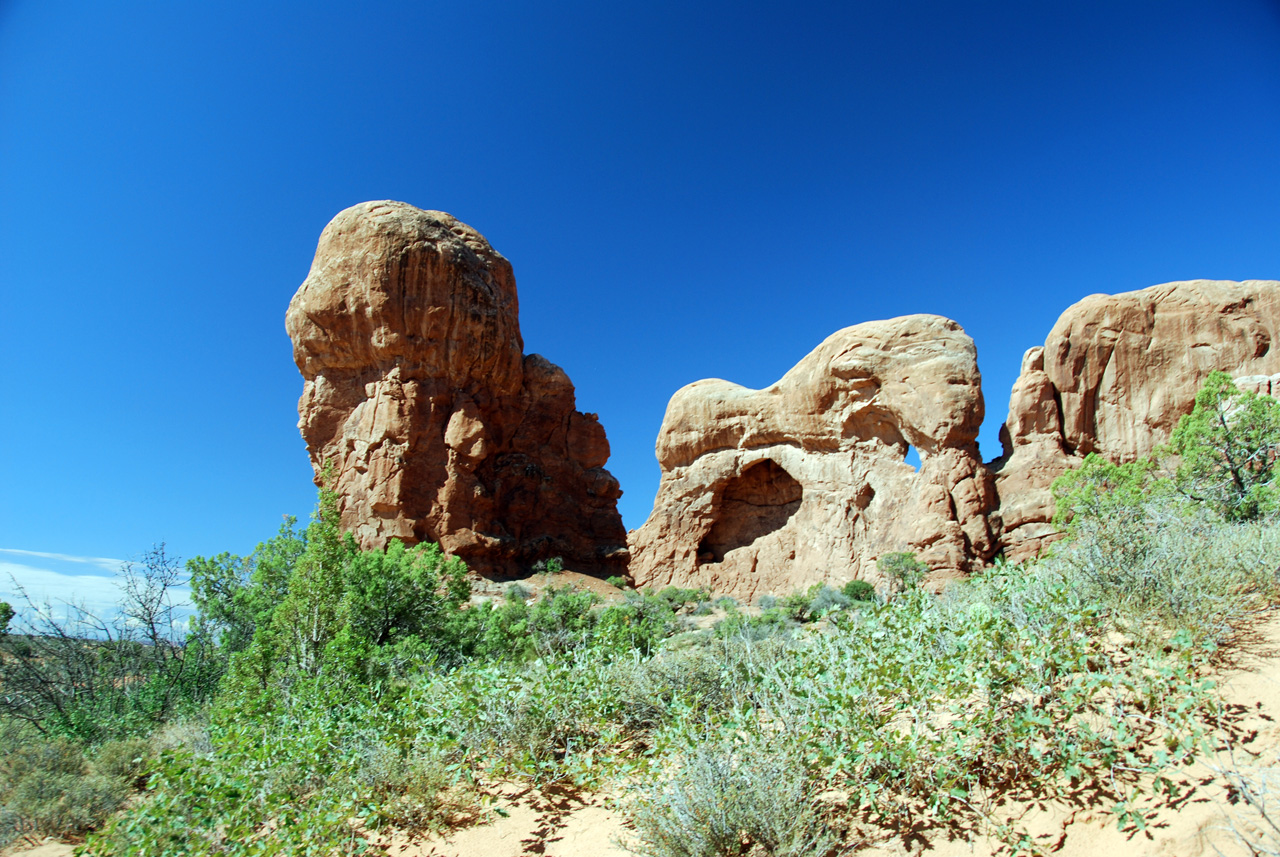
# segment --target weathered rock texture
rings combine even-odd
[[[390,538],[436,541],[488,577],[518,574],[540,559],[561,556],[570,568],[600,575],[625,571],[625,531],[616,508],[619,484],[603,467],[610,453],[605,433],[595,416],[575,411],[575,390],[565,372],[539,355],[524,355],[513,268],[479,233],[449,215],[386,201],[363,203],[339,213],[323,231],[311,270],[290,304],[285,322],[305,384],[299,404],[300,426],[319,478],[323,463],[332,467],[344,525],[365,548],[382,546]]]
[[[916,315],[852,326],[832,335],[770,388],[755,391],[721,380],[700,381],[678,390],[668,406],[656,447],[662,474],[654,510],[644,526],[630,534],[631,572],[637,585],[698,585],[748,598],[758,593],[788,591],[814,583],[876,578],[875,558],[888,551],[912,550],[938,571],[964,572],[982,564],[996,549],[986,518],[995,501],[992,479],[979,458],[976,437],[984,412],[974,343],[955,322],[933,315]],[[905,459],[910,444],[922,461],[918,473]]]
[[[1192,409],[1196,392],[1209,373],[1217,368],[1237,376],[1269,376],[1280,372],[1280,348],[1272,348],[1280,329],[1280,282],[1258,280],[1241,282],[1200,280],[1165,284],[1118,295],[1093,295],[1065,310],[1042,347],[1028,350],[1012,394],[1008,420],[1002,432],[1004,456],[994,464],[1000,505],[1001,546],[1009,559],[1018,561],[1035,555],[1055,533],[1050,523],[1054,505],[1049,489],[1054,478],[1092,451],[1118,463],[1136,460],[1167,440],[1178,419]],[[1271,378],[1249,378],[1251,389],[1271,391]]]

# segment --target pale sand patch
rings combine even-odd
[[[63,843],[44,843],[34,846],[25,845],[18,846],[16,850],[7,850],[3,853],[8,857],[73,857],[74,846]]]
[[[494,789],[487,822],[453,831],[444,837],[434,836],[416,842],[398,834],[376,842],[387,846],[391,857],[521,857],[526,854],[547,857],[621,857],[629,853],[614,841],[626,835],[621,814],[610,807],[608,797],[554,787],[539,790],[527,785],[504,784]]]

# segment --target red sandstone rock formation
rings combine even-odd
[[[610,447],[596,416],[575,411],[575,389],[563,370],[538,355],[524,355],[512,267],[479,233],[447,214],[387,201],[360,204],[338,214],[323,231],[310,274],[292,299],[285,322],[305,384],[299,404],[300,426],[318,476],[323,462],[331,465],[344,526],[365,547],[379,547],[392,537],[411,543],[431,539],[488,577],[520,574],[536,560],[559,556],[574,570],[603,575],[625,571],[625,534],[615,503],[622,491],[604,467]]]
[[[1054,503],[1049,490],[1052,480],[1092,451],[1119,463],[1134,461],[1167,440],[1179,418],[1190,411],[1197,391],[1211,370],[1222,370],[1237,376],[1267,376],[1280,372],[1280,348],[1272,348],[1280,327],[1280,283],[1269,281],[1240,282],[1200,280],[1165,284],[1123,294],[1090,296],[1064,311],[1042,347],[1028,351],[1012,395],[1008,420],[1002,434],[1005,455],[994,464],[1000,501],[1001,546],[1009,560],[1018,561],[1034,556],[1056,533],[1050,523]],[[1251,378],[1251,389],[1270,388],[1270,378]]]
[[[912,550],[935,569],[957,573],[979,567],[996,549],[986,516],[995,499],[991,478],[979,459],[976,438],[984,414],[974,343],[955,322],[937,316],[917,315],[853,326],[832,335],[771,387],[755,391],[721,380],[699,381],[678,391],[669,404],[656,445],[662,476],[653,513],[643,526],[630,534],[631,572],[637,585],[698,585],[744,597],[769,592],[786,592],[815,583],[876,578],[875,559],[885,552]],[[909,444],[919,450],[920,472],[904,461]]]

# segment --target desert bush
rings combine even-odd
[[[910,552],[893,552],[879,557],[876,562],[877,569],[890,583],[892,591],[899,593],[909,590],[919,585],[929,570],[928,566],[922,563]]]
[[[369,693],[326,677],[312,677],[282,689],[279,704],[264,710],[229,692],[211,714],[210,732],[213,752],[200,756],[181,750],[164,751],[156,763],[146,798],[124,813],[114,817],[86,843],[85,854],[160,857],[184,855],[267,855],[360,853],[365,847],[349,820],[372,815],[373,785],[358,776],[372,737],[396,735],[396,723]]]
[[[143,788],[154,759],[153,743],[140,737],[120,740],[109,741],[97,748],[92,757],[91,766],[93,772],[109,779],[118,780],[137,788]]]
[[[568,779],[586,783],[600,774],[596,768],[600,749],[618,741],[619,701],[609,681],[608,665],[598,649],[576,649],[544,657],[523,665],[500,662],[467,664],[447,674],[436,674],[412,689],[404,708],[420,729],[421,740],[467,766],[483,765],[493,775],[526,778],[540,783]]]
[[[1073,522],[1074,539],[1059,548],[1048,564],[1062,569],[1084,596],[1105,606],[1131,634],[1155,633],[1158,639],[1181,630],[1202,641],[1225,642],[1247,613],[1273,602],[1280,590],[1280,529],[1264,522],[1225,522],[1205,508],[1168,495],[1150,499],[1129,509],[1129,514],[1110,516],[1078,515]]]
[[[777,857],[821,857],[829,852],[835,840],[812,807],[807,775],[799,752],[781,741],[754,737],[744,740],[712,735],[670,759],[671,774],[646,788],[640,795],[631,813],[638,840],[635,852],[652,857],[718,857],[747,854],[757,848]]]
[[[4,805],[6,814],[15,820],[20,833],[32,837],[69,837],[82,834],[101,825],[107,817],[122,806],[130,793],[130,785],[122,780],[97,775],[34,773],[19,781],[9,793]]]
[[[1232,750],[1222,754],[1211,766],[1227,782],[1232,794],[1222,809],[1229,827],[1238,842],[1254,857],[1280,857],[1280,771],[1279,758],[1261,759],[1256,763],[1245,763]]]
[[[854,603],[872,602],[876,600],[876,592],[874,586],[867,581],[859,580],[852,580],[843,585],[841,591],[847,600]]]
[[[806,611],[808,615],[815,618],[820,617],[829,613],[848,608],[853,601],[842,591],[825,584],[820,584],[810,589],[808,593],[808,602],[806,606]]]
[[[758,641],[780,636],[788,636],[798,627],[798,623],[780,608],[780,600],[772,595],[761,596],[758,602],[764,609],[759,616],[751,616],[734,607],[726,608],[726,615],[713,626],[713,633],[716,638],[723,640],[735,640]]]
[[[741,636],[734,636],[687,648],[662,652],[650,659],[620,659],[614,662],[609,684],[619,703],[619,722],[628,732],[647,734],[666,724],[683,719],[716,718],[737,707],[748,706],[762,666],[785,655],[785,643],[776,639],[760,643]]]
[[[3,738],[0,760],[0,840],[6,843],[20,836],[31,838],[76,836],[98,826],[124,803],[144,771],[144,762],[134,766],[87,764],[83,751],[77,743],[65,737],[46,738],[29,730],[14,729],[11,724]],[[136,742],[119,742],[117,746],[132,745]]]
[[[217,676],[208,670],[205,649],[184,647],[174,592],[184,581],[180,565],[160,544],[145,554],[141,563],[125,563],[120,570],[122,595],[115,617],[99,616],[77,604],[36,604],[18,585],[19,609],[11,615],[7,633],[0,634],[0,717],[26,722],[44,735],[65,735],[85,743],[148,732],[183,708],[196,705],[214,694]]]
[[[563,560],[562,557],[552,557],[545,559],[541,559],[533,563],[531,567],[532,573],[540,575],[551,575],[558,574],[564,570]]]
[[[174,719],[164,725],[152,736],[151,744],[156,754],[167,752],[195,755],[209,755],[213,750],[209,719],[206,710]]]
[[[1228,520],[1250,520],[1276,511],[1280,495],[1273,483],[1277,456],[1280,452],[1280,402],[1273,397],[1238,391],[1229,375],[1223,372],[1212,372],[1198,393],[1192,412],[1181,418],[1172,435],[1166,452],[1178,458],[1172,482],[1186,496],[1208,505]]]
[[[658,597],[664,600],[677,612],[687,611],[710,599],[710,593],[707,589],[693,588],[684,588],[669,586],[656,593]]]
[[[276,606],[286,597],[289,577],[306,547],[306,532],[297,528],[296,518],[286,517],[277,535],[258,545],[249,557],[240,557],[225,552],[210,558],[198,556],[188,561],[186,565],[197,615],[193,622],[192,637],[216,648],[222,669],[230,656],[249,647],[258,628],[268,624]]]
[[[674,633],[677,627],[675,611],[668,600],[629,589],[622,604],[609,605],[600,611],[595,631],[595,640],[598,645],[616,652],[636,652],[643,656],[648,656],[656,650],[662,640]]]
[[[354,776],[355,782],[369,794],[368,806],[371,811],[364,819],[365,823],[376,828],[388,825],[417,832],[439,829],[473,806],[476,798],[465,790],[457,791],[457,773],[451,774],[444,758],[434,748],[398,747],[375,739],[364,751]]]

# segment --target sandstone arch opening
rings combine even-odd
[[[698,554],[699,562],[721,562],[729,551],[750,545],[760,538],[782,528],[797,511],[802,501],[803,491],[801,484],[776,462],[767,459],[750,466],[726,485],[721,495],[712,527],[699,545]]]
[[[908,443],[904,459],[905,463],[912,467],[915,471],[919,472],[921,465],[921,460],[918,450],[913,446]]]

